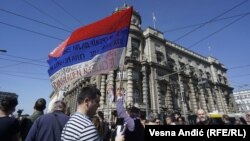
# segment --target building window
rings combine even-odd
[[[138,60],[140,55],[139,51],[136,49],[132,49],[132,53],[131,57],[132,57],[136,60]]]
[[[132,38],[132,52],[131,57],[135,58],[137,61],[140,55],[139,49],[140,45],[140,41],[138,39]]]
[[[183,63],[179,63],[180,65],[180,69],[182,70],[186,70],[186,65]]]
[[[202,78],[203,74],[203,73],[202,69],[199,69],[199,77]]]
[[[122,78],[122,80],[127,80],[127,71],[118,71],[117,74],[116,79],[119,80]]]
[[[162,64],[164,60],[164,56],[161,52],[157,51],[156,54],[157,58],[157,62],[161,64]]]
[[[135,18],[133,18],[132,23],[136,25],[137,21]]]
[[[158,48],[162,47],[158,44],[155,44],[156,49],[157,48]]]
[[[140,41],[138,39],[132,38],[132,48],[134,48],[139,49],[140,43]]]
[[[183,57],[182,56],[178,56],[179,60],[182,60]]]
[[[161,46],[159,44],[155,44],[155,47],[156,51],[161,51]]]
[[[140,75],[139,71],[133,71],[133,75],[132,76],[133,80],[139,80],[140,79]]]
[[[190,66],[190,74],[193,75],[195,74],[195,68],[192,66]]]
[[[207,78],[209,80],[211,80],[211,76],[209,72],[206,72]]]
[[[140,99],[139,96],[140,98],[139,90],[138,89],[134,89],[134,97],[133,95],[134,100],[133,98],[134,103],[140,103]]]
[[[225,77],[223,77],[225,85],[226,83],[227,85],[227,78]]]
[[[218,78],[218,82],[220,82],[221,84],[222,78],[222,77],[219,73]]]

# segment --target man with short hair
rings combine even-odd
[[[28,116],[27,118],[23,118],[21,122],[21,132],[20,132],[22,140],[25,140],[28,134],[30,129],[32,126],[32,125],[37,118],[43,115],[44,115],[44,111],[46,107],[46,100],[44,98],[41,98],[37,99],[37,100],[34,105],[34,110],[32,114],[33,115]]]
[[[20,129],[18,121],[16,118],[8,116],[11,115],[15,110],[15,108],[17,105],[18,104],[17,95],[8,94],[8,95],[4,96],[6,95],[1,96],[0,94],[0,140],[3,141],[17,141],[19,137],[19,133]]]
[[[32,123],[40,116],[44,114],[44,110],[46,107],[46,100],[43,98],[39,98],[35,103],[34,107],[34,111],[32,115],[28,117],[32,122]]]
[[[232,122],[229,116],[227,114],[223,114],[222,117],[222,121],[224,125],[234,125],[234,124],[233,120]]]
[[[77,97],[77,104],[78,104],[76,113],[71,116],[71,117],[64,127],[61,136],[61,140],[64,141],[99,141],[100,139],[96,128],[92,122],[91,119],[96,113],[97,109],[100,105],[99,103],[100,101],[100,97],[101,93],[100,92],[96,87],[92,86],[89,86],[82,88],[80,92]]]
[[[56,101],[53,106],[53,112],[48,114],[43,115],[36,119],[29,132],[27,136],[26,141],[61,141],[61,133],[64,126],[69,119],[69,118],[70,117],[65,114],[66,110],[66,104],[62,101],[58,100],[60,101]]]
[[[161,125],[161,120],[158,118],[156,118],[156,122],[155,120],[156,125]]]
[[[157,125],[156,121],[157,117],[155,114],[151,113],[150,115],[149,113],[148,119],[148,123],[145,125]]]

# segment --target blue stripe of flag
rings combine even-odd
[[[113,33],[100,36],[81,41],[67,46],[63,53],[61,57],[57,58],[51,58],[47,61],[50,67],[48,71],[49,75],[50,76],[62,68],[83,62],[88,61],[94,58],[94,56],[98,55],[113,49],[118,48],[126,47],[128,38],[129,29],[130,28],[126,27],[122,29]]]

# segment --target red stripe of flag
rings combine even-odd
[[[49,54],[49,57],[60,57],[66,47],[71,44],[74,43],[87,39],[94,37],[111,33],[130,25],[131,16],[134,8],[130,7],[128,9],[122,10],[115,13],[110,16],[96,22],[79,28],[72,33],[70,37],[61,44],[53,51]]]

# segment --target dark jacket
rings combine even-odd
[[[39,111],[35,110],[32,115],[31,115],[28,117],[23,118],[20,122],[20,126],[21,130],[20,135],[23,141],[25,140],[28,134],[30,129],[31,129],[32,125],[36,119],[43,115],[44,115],[43,111]]]
[[[36,120],[35,121],[30,130],[27,136],[26,141],[61,141],[61,133],[64,126],[69,119],[69,116],[68,116],[61,112],[57,111],[41,116]]]
[[[216,123],[212,123],[214,122],[209,118],[206,118],[208,119],[203,122],[197,122],[196,125],[214,125]]]
[[[45,114],[44,113],[43,111],[37,111],[37,110],[33,112],[33,114],[28,117],[32,122],[32,123],[39,117]]]
[[[20,130],[19,124],[17,119],[14,119],[16,118],[5,116],[7,117],[0,117],[0,140],[3,141],[12,141],[13,137],[13,136],[17,136],[17,135]]]
[[[135,124],[135,130],[133,131],[132,132],[127,129],[125,131],[125,141],[144,141],[144,131],[145,133],[144,129],[145,130],[140,120],[140,118],[139,120],[138,118],[134,120]]]

